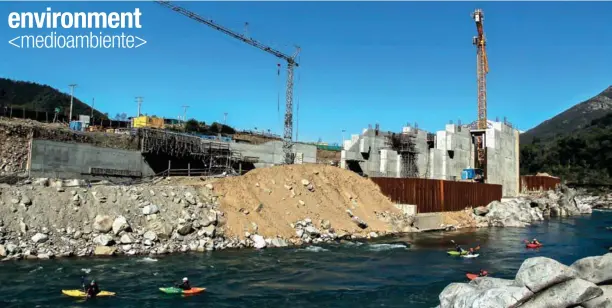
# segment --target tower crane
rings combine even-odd
[[[285,164],[292,164],[294,160],[292,149],[293,145],[293,82],[294,68],[300,66],[295,60],[300,51],[300,47],[296,47],[294,54],[290,56],[262,43],[217,24],[211,20],[206,19],[188,10],[173,4],[168,1],[154,1],[159,4],[187,17],[204,24],[214,29],[250,45],[273,55],[286,61],[287,65],[286,98],[286,107],[284,123],[283,150],[285,160]]]
[[[477,35],[473,37],[473,45],[475,45],[477,49],[477,76],[478,110],[477,130],[483,130],[480,134],[476,136],[477,164],[476,168],[486,170],[486,157],[484,139],[484,132],[487,128],[487,113],[486,80],[486,76],[489,70],[486,49],[486,42],[483,25],[484,15],[481,9],[477,9],[472,13],[472,17],[476,23]]]

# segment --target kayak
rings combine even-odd
[[[205,288],[201,288],[193,287],[189,290],[184,290],[179,288],[173,287],[168,287],[166,288],[159,288],[159,290],[165,293],[170,294],[195,294],[203,292],[207,289]]]
[[[86,297],[87,295],[86,293],[81,290],[62,290],[62,293],[65,295],[72,297]],[[106,296],[113,296],[117,293],[113,292],[105,291],[99,291],[101,292],[96,295],[97,297]]]
[[[479,254],[473,254],[471,255],[461,255],[461,257],[466,258],[475,258],[479,256]]]
[[[472,280],[480,276],[478,274],[466,273],[467,278],[470,280]]]
[[[529,248],[538,248],[542,247],[542,244],[535,244],[530,243],[526,244],[526,247]]]
[[[469,252],[468,251],[464,251],[460,253],[458,251],[454,250],[452,251],[447,251],[447,254],[454,256],[465,255]]]

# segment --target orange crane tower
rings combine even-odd
[[[477,129],[481,132],[476,137],[477,164],[476,169],[482,169],[486,173],[486,168],[485,135],[484,133],[487,128],[487,108],[486,85],[486,76],[489,70],[486,49],[486,42],[483,25],[484,15],[481,9],[477,9],[472,13],[472,17],[475,21],[478,35],[473,37],[473,43],[477,48],[477,76],[478,110],[478,116]]]
[[[225,34],[273,55],[286,61],[287,65],[286,99],[283,142],[283,148],[285,164],[293,164],[294,160],[294,156],[292,151],[293,143],[293,83],[294,67],[300,66],[295,60],[301,50],[297,46],[294,55],[288,55],[244,35],[238,33],[220,25],[210,20],[204,18],[188,10],[173,4],[168,1],[154,1],[157,3],[187,17],[210,27]]]

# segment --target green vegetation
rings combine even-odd
[[[530,143],[522,144],[520,153],[521,157],[521,174],[534,174],[538,172],[546,172],[552,175],[558,176],[567,181],[585,184],[612,184],[612,112],[603,117],[593,120],[585,127],[564,134],[560,134],[555,138],[546,140],[534,137]]]
[[[207,135],[215,135],[219,134],[224,135],[232,135],[236,133],[235,129],[229,126],[215,122],[207,126],[205,122],[199,122],[195,119],[192,118],[185,122],[184,127],[181,128],[182,125],[177,125],[172,127],[168,127],[168,129],[178,131],[184,131],[192,133],[197,133]]]
[[[42,112],[46,112],[53,113],[58,106],[63,114],[68,115],[70,107],[70,95],[62,92],[47,85],[43,85],[31,82],[17,81],[0,77],[0,108],[8,107],[17,108],[24,108],[27,110],[36,110]],[[73,115],[84,114],[91,115],[91,107],[80,100],[75,96],[73,102]],[[108,116],[94,109],[94,118],[100,118],[107,119]]]

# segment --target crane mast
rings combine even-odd
[[[204,24],[214,29],[250,45],[273,55],[286,61],[287,63],[286,101],[286,107],[284,123],[283,146],[283,151],[285,160],[285,164],[291,164],[295,161],[292,150],[293,144],[293,88],[294,68],[300,66],[295,60],[301,50],[297,46],[295,53],[290,56],[246,36],[238,33],[215,23],[211,20],[206,19],[186,9],[170,3],[170,1],[155,1],[157,3],[189,18]]]
[[[473,43],[477,49],[477,84],[478,106],[478,115],[477,126],[478,130],[487,130],[487,108],[486,85],[486,76],[489,70],[486,49],[486,42],[483,25],[484,15],[481,9],[477,9],[472,13],[472,17],[476,23],[477,35],[473,37]],[[477,168],[486,170],[486,157],[484,139],[484,132],[476,136],[477,161],[478,165]]]

